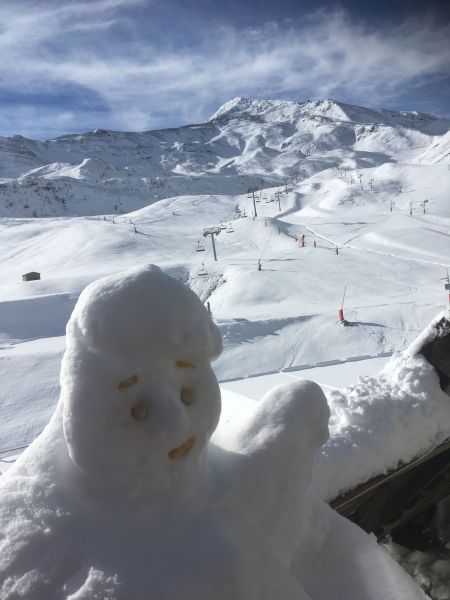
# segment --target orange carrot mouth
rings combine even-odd
[[[177,459],[182,457],[186,455],[191,449],[196,441],[196,436],[192,436],[181,445],[180,446],[169,451],[168,454],[169,458],[173,459]]]

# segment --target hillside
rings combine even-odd
[[[448,147],[449,121],[422,114],[368,109],[327,100],[299,102],[235,99],[225,104],[206,123],[161,131],[134,133],[98,131],[41,142],[18,137],[1,139],[0,156],[0,235],[2,254],[0,289],[0,382],[7,395],[0,407],[5,448],[25,444],[43,427],[58,395],[58,373],[67,320],[82,289],[95,279],[139,264],[154,263],[191,286],[210,307],[224,339],[224,351],[214,367],[221,380],[351,358],[385,356],[405,347],[448,302],[443,279],[450,262],[450,179]],[[218,260],[214,260],[210,236],[203,238],[204,228],[221,225],[221,232],[215,241]],[[346,286],[344,312],[351,326],[343,329],[335,324]],[[41,281],[23,282],[20,275],[32,270],[41,272]],[[256,187],[257,218],[252,218],[254,203],[246,190]]]
[[[76,216],[130,212],[167,197],[216,193],[236,195],[246,192],[249,187],[269,187],[283,183],[284,176],[304,180],[329,168],[345,169],[375,168],[387,163],[435,164],[449,161],[448,140],[450,120],[419,113],[367,109],[330,100],[298,102],[254,100],[236,98],[222,106],[206,123],[171,129],[136,133],[96,130],[82,134],[72,134],[45,141],[30,140],[21,136],[0,139],[0,215],[12,217]]]

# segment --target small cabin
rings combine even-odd
[[[40,274],[41,273],[32,271],[22,275],[22,280],[25,281],[40,280],[41,278]]]

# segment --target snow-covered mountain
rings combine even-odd
[[[222,106],[207,123],[147,133],[94,132],[38,142],[15,136],[1,140],[0,224],[0,382],[9,404],[0,406],[7,429],[2,432],[8,446],[27,441],[43,426],[58,394],[58,371],[67,320],[81,290],[94,279],[151,261],[185,282],[210,306],[224,339],[224,351],[214,367],[222,380],[350,358],[385,355],[405,347],[448,300],[442,279],[450,262],[450,219],[449,120],[419,114],[367,109],[329,100],[300,102],[236,99]],[[217,262],[212,254],[211,239],[202,236],[205,227],[220,226],[222,233],[216,238]],[[353,325],[343,330],[335,324],[346,285],[345,316]],[[29,271],[40,271],[42,280],[23,283],[21,275]],[[31,428],[17,407],[36,415]],[[10,376],[11,370],[23,373],[20,384]],[[254,199],[247,194],[248,187],[259,187]]]
[[[83,134],[72,134],[45,141],[30,140],[21,136],[0,139],[0,215],[17,217],[124,213],[146,206],[158,200],[183,194],[243,194],[250,187],[270,187],[283,183],[284,176],[303,180],[328,168],[348,169],[378,167],[387,163],[432,164],[449,161],[449,138],[450,120],[416,112],[398,112],[368,109],[328,100],[314,100],[303,102],[255,100],[236,98],[221,107],[206,123],[170,129],[137,133],[97,130]]]
[[[0,412],[0,470],[37,436],[48,421],[58,399],[60,362],[66,341],[66,324],[84,286],[99,278],[153,262],[194,290],[211,311],[223,341],[223,353],[213,364],[224,402],[217,440],[232,440],[226,427],[241,423],[270,387],[307,377],[321,384],[331,410],[329,443],[322,448],[314,483],[325,499],[412,457],[448,436],[448,402],[430,365],[411,361],[408,354],[395,356],[380,375],[375,375],[393,353],[406,347],[449,302],[444,285],[450,264],[450,120],[422,114],[368,109],[327,100],[299,102],[235,99],[222,106],[206,123],[144,133],[97,131],[40,142],[18,136],[0,139]],[[143,302],[142,313],[119,311],[126,325],[114,316],[101,328],[102,310],[93,321],[94,329],[110,332],[122,350],[126,338],[155,342],[141,325],[149,306]],[[375,597],[362,591],[348,578],[355,599],[387,597],[378,581],[391,580],[371,569]],[[349,554],[336,549],[331,553],[334,574],[348,576],[334,561]],[[190,335],[181,327],[171,330],[183,350]],[[22,281],[23,273],[39,271],[41,280]],[[349,326],[338,327],[338,308],[343,309]],[[175,315],[179,320],[185,308],[177,293]],[[160,367],[145,355],[143,372]],[[214,251],[209,237],[202,236],[212,226],[216,232]],[[123,382],[137,381],[133,364]],[[329,597],[321,572],[315,581]],[[167,298],[162,296],[155,304],[164,311]],[[362,548],[344,536],[346,548]],[[87,402],[87,422],[91,422],[91,403]],[[94,390],[98,390],[97,372],[93,370]],[[128,317],[136,324],[129,330]]]

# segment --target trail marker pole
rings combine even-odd
[[[342,325],[347,325],[348,323],[345,318],[343,309],[346,292],[346,287],[348,286],[345,286],[344,289],[343,297],[342,299],[341,306],[338,311],[338,316],[339,324]]]

